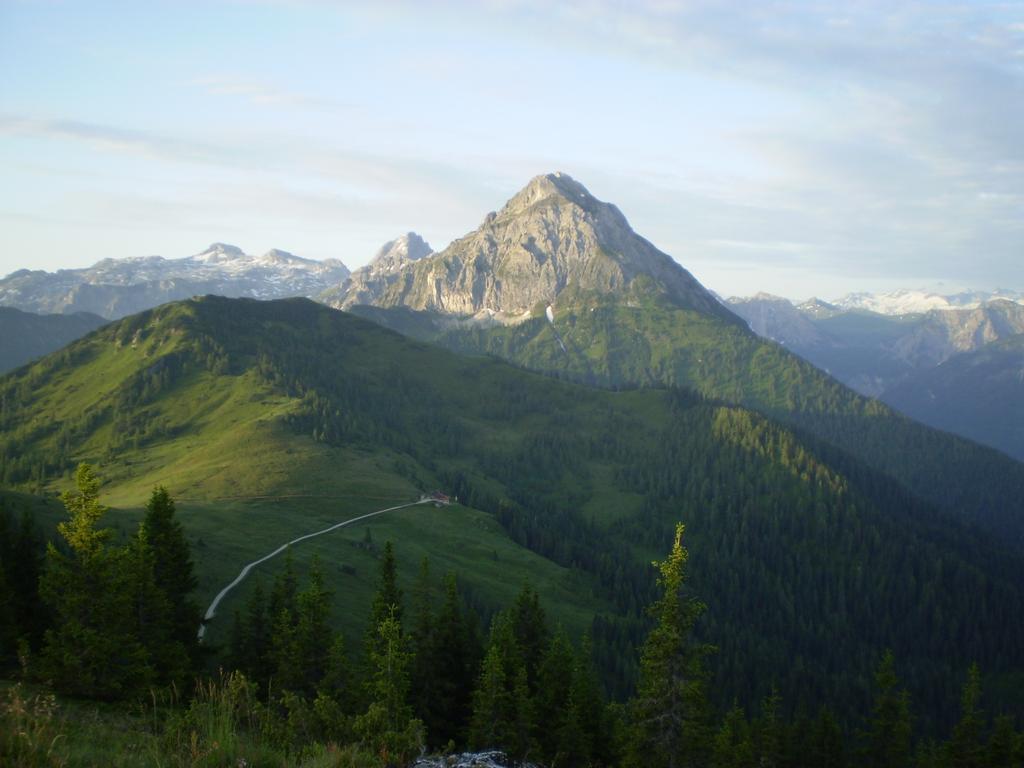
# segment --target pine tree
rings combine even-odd
[[[412,710],[408,703],[410,654],[406,648],[406,640],[402,634],[396,610],[392,610],[390,615],[382,621],[378,628],[378,642],[374,644],[371,660],[373,676],[369,686],[372,701],[365,713],[356,719],[355,728],[364,745],[380,756],[385,763],[394,762],[402,764],[422,750],[424,738],[422,723],[413,717]]]
[[[781,768],[785,765],[786,743],[785,724],[782,719],[780,711],[782,699],[774,687],[771,693],[763,700],[761,707],[761,716],[757,719],[755,728],[758,759],[758,765],[764,768]]]
[[[40,583],[40,595],[54,613],[54,628],[46,632],[38,671],[61,692],[100,698],[119,698],[143,689],[151,681],[153,673],[146,650],[139,641],[133,609],[132,559],[130,550],[108,547],[110,531],[96,527],[106,510],[99,502],[99,481],[89,464],[81,464],[76,473],[77,490],[67,492],[61,497],[70,518],[57,526],[69,550],[63,553],[52,542],[48,545],[46,567]]]
[[[374,654],[381,651],[380,645],[381,639],[379,628],[385,620],[392,619],[397,623],[398,631],[402,634],[402,593],[397,584],[397,567],[392,542],[386,541],[381,561],[378,588],[372,603],[365,643],[365,662],[370,665]]]
[[[426,658],[418,661],[418,665],[431,667],[434,671],[436,688],[425,721],[430,738],[436,746],[444,746],[450,741],[461,742],[465,740],[472,710],[473,692],[480,664],[481,652],[478,639],[462,606],[454,574],[449,573],[444,582],[445,595],[435,625],[433,640]]]
[[[500,649],[492,644],[488,649],[484,659],[479,681],[474,693],[469,743],[471,747],[479,749],[503,747],[512,741],[508,721],[512,706],[511,696]]]
[[[196,632],[201,620],[201,611],[193,597],[198,582],[194,574],[194,568],[189,545],[180,522],[176,518],[176,505],[166,489],[162,486],[154,489],[146,505],[146,511],[143,522],[152,552],[154,578],[156,585],[166,594],[170,615],[170,626],[174,637],[188,653],[194,664],[198,662],[199,649]]]
[[[894,657],[891,651],[886,651],[875,676],[876,695],[870,726],[862,753],[866,765],[875,768],[906,768],[909,764],[911,753],[911,726],[909,708],[909,694],[904,690],[898,690],[899,681],[895,671]]]
[[[569,701],[574,681],[574,668],[576,661],[573,650],[563,630],[559,628],[555,633],[541,662],[538,670],[537,691],[535,698],[535,712],[538,726],[537,738],[542,758],[550,761],[559,751],[562,730],[569,712]]]
[[[174,615],[166,592],[159,587],[156,580],[155,554],[149,540],[147,526],[143,523],[138,526],[136,540],[130,554],[132,612],[134,617],[134,633],[147,653],[149,661],[153,669],[155,681],[161,684],[174,682],[184,685],[188,680],[189,658],[185,647],[174,630]],[[196,633],[190,633],[192,639]]]
[[[996,717],[986,751],[985,768],[1020,768],[1024,762],[1024,755],[1021,750],[1024,746],[1021,742],[1021,738],[1016,734],[1012,716],[1005,715]]]
[[[574,707],[578,708],[585,736],[585,742],[588,756],[605,764],[612,764],[615,751],[614,736],[615,727],[610,719],[603,692],[593,660],[592,642],[589,634],[584,634],[581,640],[575,663],[572,695]]]
[[[522,654],[514,633],[514,613],[504,612],[497,615],[492,624],[490,641],[474,696],[471,723],[470,744],[480,748],[497,748],[505,750],[515,759],[524,759],[533,749],[534,720],[527,676]]]
[[[268,619],[270,626],[268,661],[272,672],[269,685],[279,691],[296,692],[302,685],[302,672],[296,641],[296,629],[298,621],[298,584],[294,569],[292,554],[290,548],[286,552],[284,569],[275,579],[268,606]]]
[[[833,714],[828,708],[823,706],[820,711],[812,726],[806,742],[807,748],[806,752],[808,768],[845,768],[845,758],[842,731]]]
[[[695,623],[706,608],[702,602],[684,594],[688,553],[682,544],[683,524],[677,524],[672,550],[667,560],[655,564],[661,574],[658,581],[663,593],[649,611],[657,622],[642,647],[639,687],[630,707],[631,735],[628,759],[631,765],[655,768],[678,768],[706,764],[709,741],[707,722],[707,704],[704,689],[705,674],[703,659],[712,650],[709,646],[697,644],[690,637]]]
[[[519,646],[527,676],[531,695],[537,691],[537,676],[541,662],[550,642],[550,635],[545,612],[540,603],[538,594],[528,582],[522,588],[511,610],[513,621],[514,635]]]
[[[314,695],[318,686],[328,671],[333,635],[329,622],[331,593],[325,589],[319,557],[315,555],[312,559],[308,586],[297,596],[297,619],[294,636],[295,652],[299,667],[292,676],[297,682],[296,690],[310,697]]]
[[[27,510],[23,511],[19,524],[15,526],[4,508],[0,506],[0,580],[6,585],[7,597],[0,601],[0,616],[5,616],[0,622],[0,659],[5,655],[13,656],[18,641],[27,640],[33,649],[38,648],[44,631],[48,623],[45,607],[39,599],[39,581],[43,566],[45,549],[37,532],[31,516]],[[6,650],[3,636],[7,637]]]
[[[754,768],[757,764],[754,753],[750,727],[742,708],[736,704],[726,715],[720,728],[714,739],[711,764],[713,768]]]
[[[429,732],[430,723],[435,720],[432,713],[438,703],[437,699],[440,683],[436,661],[432,657],[436,648],[435,637],[436,628],[433,612],[433,589],[430,577],[429,561],[425,556],[422,561],[413,596],[413,626],[410,635],[411,645],[416,662],[411,668],[411,696],[415,715],[426,724]]]
[[[948,760],[951,768],[984,768],[984,749],[981,736],[984,725],[983,714],[980,708],[981,687],[980,672],[977,664],[972,664],[969,669],[967,678],[961,695],[961,718],[954,728],[948,747]]]

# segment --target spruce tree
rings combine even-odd
[[[1014,727],[1014,720],[1012,716],[1003,715],[996,718],[993,727],[986,750],[985,761],[986,768],[1020,768],[1024,763],[1023,744],[1021,738],[1016,733]]]
[[[155,583],[166,595],[170,613],[170,625],[173,635],[190,656],[195,664],[198,660],[197,630],[201,620],[201,611],[192,594],[198,585],[189,545],[180,522],[176,518],[176,506],[165,487],[160,486],[154,489],[147,504],[143,523],[152,552],[153,568]]]
[[[425,556],[422,561],[413,595],[413,625],[410,634],[411,645],[416,662],[411,669],[411,697],[415,714],[429,727],[434,718],[433,711],[437,707],[440,683],[436,661],[432,657],[436,648],[434,636],[436,631],[433,609],[433,589],[430,576],[429,561]]]
[[[174,614],[166,592],[159,587],[156,580],[155,554],[149,540],[147,527],[144,523],[139,525],[135,542],[129,557],[131,573],[130,583],[135,635],[146,651],[154,673],[155,681],[161,684],[176,683],[183,685],[187,684],[190,661],[185,645],[180,641],[180,633],[175,633]],[[195,632],[190,632],[190,640],[195,639]]]
[[[873,768],[905,768],[909,764],[911,753],[911,726],[909,708],[909,694],[904,690],[898,690],[899,680],[896,674],[893,653],[886,650],[875,675],[875,697],[869,730],[865,736],[862,757],[864,764]]]
[[[444,746],[450,741],[461,742],[465,740],[472,709],[472,698],[480,663],[481,652],[476,634],[462,605],[454,573],[446,576],[444,587],[445,594],[435,625],[433,639],[426,658],[418,661],[418,665],[429,665],[434,671],[436,689],[427,711],[425,723],[432,742],[437,746]]]
[[[550,633],[545,612],[540,603],[539,596],[535,589],[528,583],[523,585],[511,610],[514,634],[520,650],[527,675],[531,696],[537,691],[537,676],[541,662],[550,642]]]
[[[808,768],[845,768],[845,756],[842,731],[832,712],[827,707],[823,706],[813,724],[806,740],[806,757],[808,764]]]
[[[406,647],[407,642],[402,633],[396,610],[392,610],[390,615],[381,622],[377,630],[378,640],[374,645],[371,658],[373,676],[369,683],[371,702],[366,712],[355,720],[355,729],[364,745],[376,754],[386,763],[402,764],[422,750],[424,741],[423,724],[415,718],[408,703],[410,654]]]
[[[954,728],[948,747],[948,761],[951,768],[984,768],[984,748],[982,740],[982,731],[984,727],[983,713],[980,708],[981,687],[980,672],[977,664],[972,664],[969,669],[967,678],[961,696],[961,718]]]
[[[678,523],[671,552],[665,561],[655,564],[661,574],[657,580],[663,594],[649,610],[656,623],[642,647],[638,689],[630,707],[631,733],[628,761],[630,765],[654,768],[680,768],[706,764],[710,741],[707,722],[704,658],[712,649],[708,646],[695,643],[691,637],[695,623],[706,608],[702,602],[684,593],[688,554],[682,543],[684,526]]]
[[[70,518],[58,524],[58,531],[67,544],[66,552],[59,549],[52,543],[48,544],[46,566],[40,582],[40,594],[53,613],[54,627],[46,632],[38,672],[61,692],[100,698],[118,698],[140,691],[152,681],[153,673],[145,647],[139,642],[133,608],[133,560],[130,549],[109,547],[110,531],[97,526],[106,509],[99,503],[99,481],[89,464],[81,464],[76,473],[76,491],[65,492],[61,497]]]
[[[385,544],[381,561],[378,588],[372,603],[370,617],[365,640],[365,661],[369,665],[375,653],[380,653],[381,636],[379,630],[382,623],[389,618],[396,622],[400,635],[403,631],[402,624],[402,593],[397,584],[397,567],[392,543],[388,540]]]
[[[735,704],[726,715],[720,728],[714,738],[711,764],[712,768],[754,768],[759,764],[755,758],[750,726],[743,709]]]
[[[527,676],[522,654],[514,633],[514,613],[504,612],[497,615],[492,624],[490,642],[473,700],[470,741],[473,746],[480,748],[497,748],[505,750],[515,759],[524,759],[533,749],[534,720]]]
[[[308,586],[297,596],[297,620],[294,634],[295,654],[299,667],[292,676],[297,681],[296,690],[310,697],[314,695],[319,684],[328,672],[333,635],[330,625],[330,592],[325,588],[319,555],[312,558]]]
[[[540,664],[537,676],[537,692],[535,698],[535,712],[537,720],[537,739],[542,758],[549,761],[559,752],[561,733],[569,713],[569,702],[574,682],[574,669],[576,662],[574,651],[563,630],[558,627]]]

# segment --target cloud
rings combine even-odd
[[[105,151],[146,155],[166,160],[194,162],[208,164],[228,164],[233,154],[225,148],[206,142],[164,135],[154,132],[70,119],[49,119],[12,115],[0,115],[0,135],[58,139],[85,143]]]

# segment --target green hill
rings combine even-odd
[[[438,315],[401,309],[355,307],[354,311],[377,322],[465,353],[485,353],[546,374],[607,388],[677,386],[693,389],[703,396],[752,408],[840,449],[938,506],[1024,548],[1024,467],[999,452],[916,423],[878,401],[862,397],[780,345],[758,338],[745,327],[678,305],[653,286],[640,286],[625,297],[568,291],[561,296],[550,323],[539,310],[534,317],[516,325],[488,327],[461,327]]]
[[[162,483],[180,500],[183,522],[195,549],[204,598],[211,596],[246,563],[289,538],[438,487],[456,495],[463,506],[404,510],[374,520],[370,545],[362,528],[345,529],[296,548],[300,565],[315,550],[324,558],[345,630],[360,633],[375,575],[375,546],[392,538],[407,576],[426,553],[440,570],[459,570],[472,600],[486,609],[507,601],[528,576],[553,615],[574,632],[589,627],[607,684],[620,695],[629,686],[645,621],[641,609],[654,594],[650,561],[664,551],[676,520],[687,523],[694,589],[711,606],[700,633],[718,646],[713,687],[720,703],[756,701],[776,684],[789,702],[866,710],[871,673],[883,648],[894,648],[925,722],[948,721],[955,710],[959,671],[972,659],[983,665],[994,700],[1020,707],[1024,664],[1024,564],[1020,555],[927,503],[859,460],[749,410],[708,400],[680,388],[613,391],[587,388],[521,371],[497,360],[456,355],[305,300],[265,302],[208,298],[166,305],[112,324],[53,355],[0,379],[0,480],[6,487],[47,493],[65,486],[76,461],[97,462],[118,521],[133,521],[153,484]],[[221,608],[227,615],[245,599],[244,590]],[[729,356],[729,349],[708,347],[706,354]]]

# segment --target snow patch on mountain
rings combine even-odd
[[[902,289],[889,292],[881,293],[856,292],[848,294],[834,301],[834,305],[845,310],[864,310],[892,316],[923,313],[934,310],[975,309],[993,300],[1002,299],[1024,304],[1024,293],[1009,290],[975,291],[944,295],[924,290]]]
[[[350,272],[341,261],[334,259],[319,261],[303,258],[279,249],[273,249],[261,255],[249,255],[237,246],[215,242],[197,254],[177,259],[149,256],[102,260],[87,268],[50,272],[20,270],[0,280],[0,305],[41,313],[66,313],[86,311],[113,319],[171,301],[207,293],[236,297],[271,299],[298,296],[314,297],[330,287],[341,284]]]

